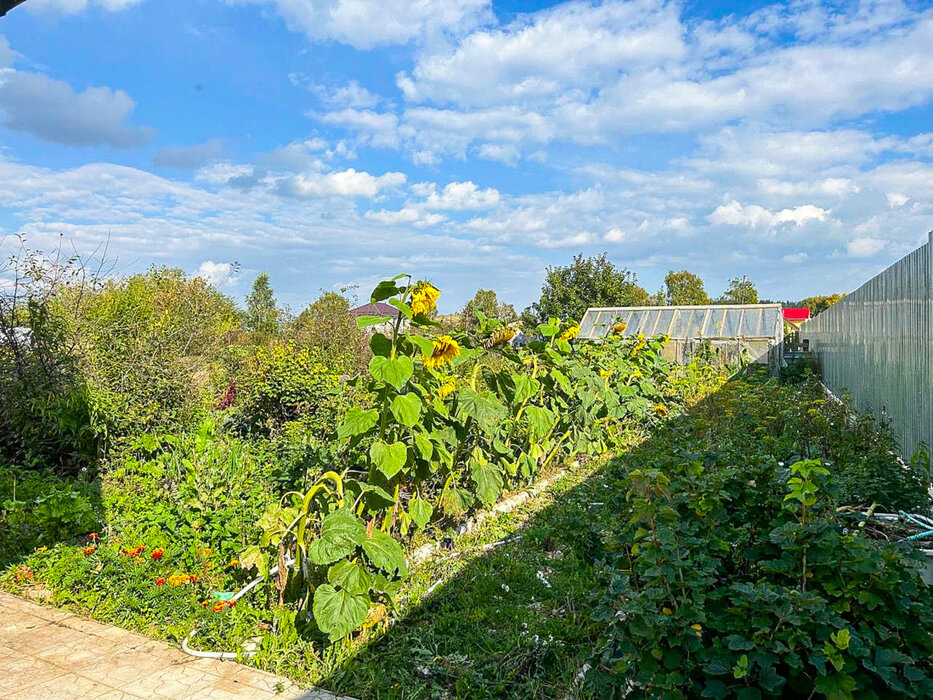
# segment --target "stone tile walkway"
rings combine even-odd
[[[169,698],[183,700],[201,698],[215,700],[237,699],[340,700],[336,695],[318,690],[304,691],[286,679],[229,661],[194,658],[167,644],[56,609],[41,606],[0,592],[0,698],[45,700],[90,698],[112,700],[124,698]]]

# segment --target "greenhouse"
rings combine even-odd
[[[685,363],[707,348],[721,353],[728,359],[745,358],[749,361],[767,365],[776,373],[781,366],[784,329],[781,304],[750,304],[742,305],[623,307],[589,308],[580,323],[580,338],[597,339],[605,336],[616,323],[625,323],[622,335],[631,336],[641,333],[646,336],[669,335],[671,340],[664,352],[669,359]]]

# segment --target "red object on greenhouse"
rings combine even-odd
[[[783,309],[783,316],[786,321],[797,323],[808,320],[810,317],[810,309],[807,307],[787,307]]]

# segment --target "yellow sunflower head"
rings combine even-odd
[[[627,324],[623,322],[619,322],[614,324],[613,324],[611,328],[613,335],[620,335],[625,332],[627,328]]]
[[[667,414],[668,410],[666,406],[662,404],[658,404],[654,406],[654,412],[659,416],[663,416]]]
[[[646,346],[646,340],[643,334],[639,333],[637,340],[631,351],[631,355],[634,356],[641,350]]]
[[[433,350],[431,356],[423,355],[422,359],[424,363],[428,368],[433,370],[449,363],[455,357],[460,355],[461,349],[457,341],[448,335],[443,335],[433,339]]]
[[[416,285],[412,293],[411,309],[413,314],[428,314],[436,309],[436,302],[440,295],[440,291],[430,283],[425,281],[419,281]]]
[[[577,336],[581,328],[576,324],[574,324],[563,333],[559,336],[559,340],[563,341],[567,341],[571,340]]]
[[[442,399],[446,398],[448,396],[454,392],[456,388],[456,384],[454,380],[450,380],[445,383],[438,388],[437,392],[437,396]]]
[[[496,347],[504,344],[510,341],[515,335],[515,330],[509,327],[501,327],[490,337],[489,347]]]

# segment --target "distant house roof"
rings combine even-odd
[[[364,316],[395,316],[399,313],[396,308],[383,302],[377,302],[360,306],[350,310],[350,314],[355,317]]]
[[[807,320],[810,318],[810,309],[806,307],[785,307],[783,310],[783,316],[786,321],[793,322],[799,322]]]

